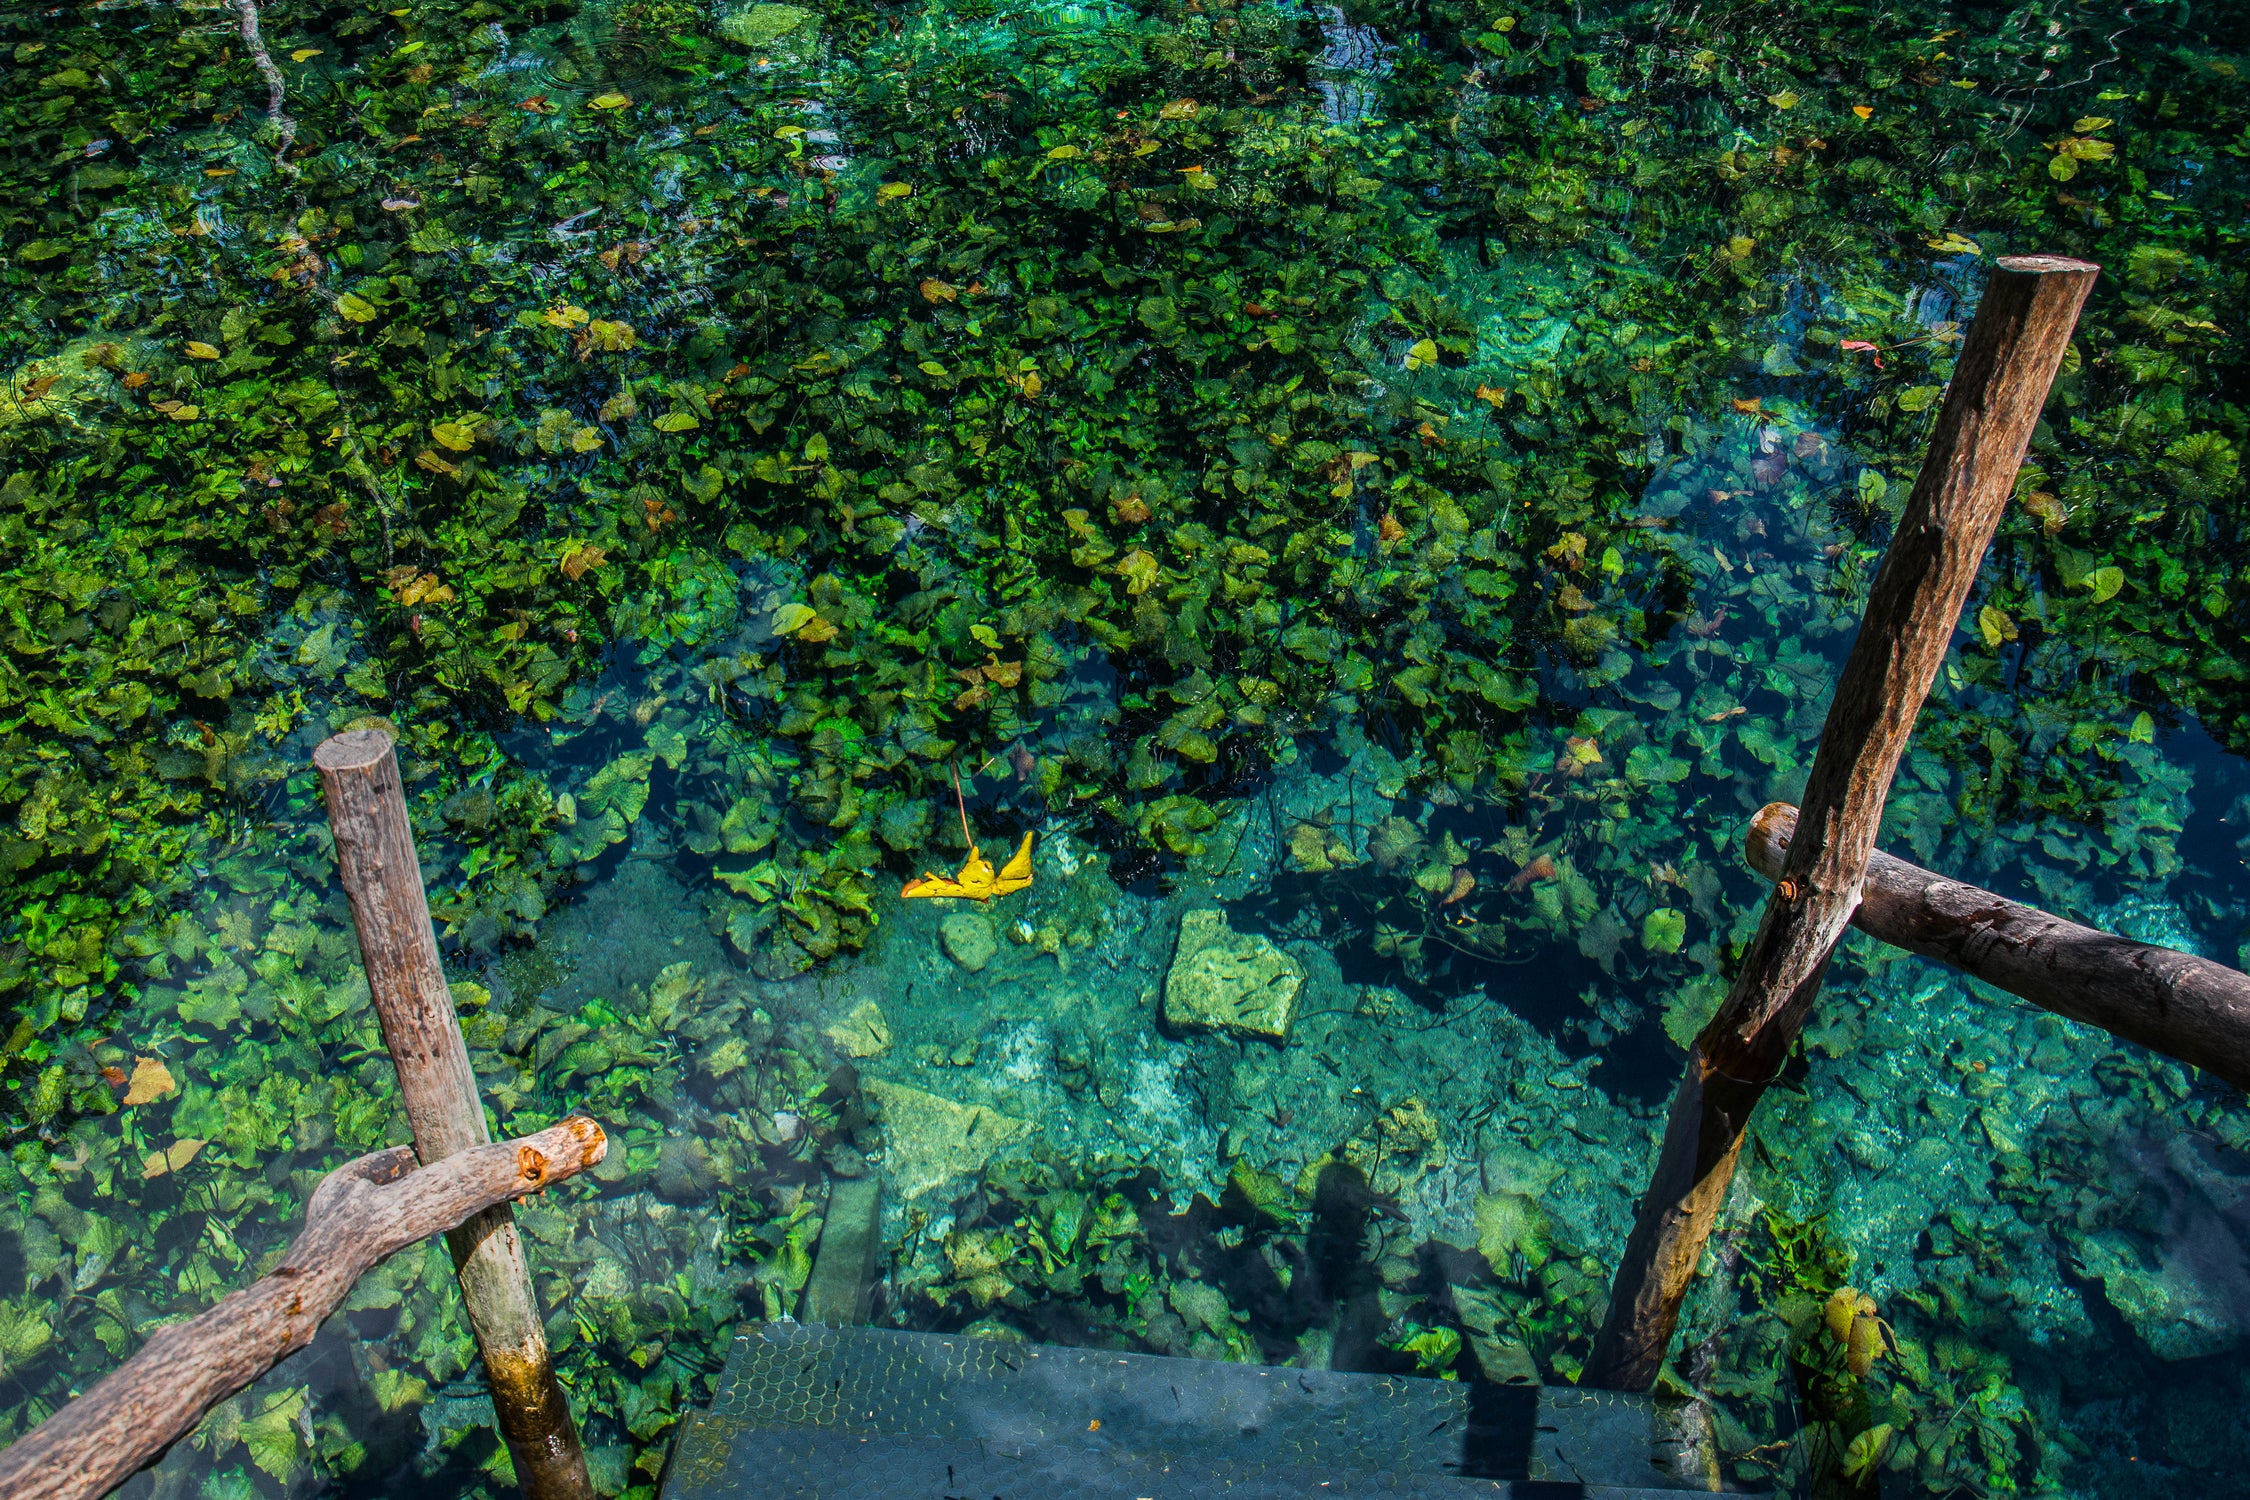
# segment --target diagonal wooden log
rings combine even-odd
[[[541,1190],[602,1161],[608,1143],[593,1120],[575,1116],[528,1137],[472,1148],[418,1169],[411,1148],[398,1147],[360,1157],[323,1178],[308,1204],[305,1225],[274,1270],[190,1321],[160,1327],[127,1362],[0,1453],[0,1495],[12,1500],[95,1500],[153,1462],[215,1407],[308,1343],[365,1272],[394,1253],[498,1205]]]
[[[1891,782],[2001,515],[2097,267],[2061,257],[2033,256],[1998,260],[1964,344],[1919,476],[1873,584],[1861,627],[1840,676],[1804,793],[1800,829],[1728,997],[1692,1049],[1649,1189],[1641,1202],[1581,1385],[1646,1391],[1656,1379],[1698,1259],[1722,1205],[1753,1109],[1786,1060],[1817,994],[1831,955],[1860,899],[1861,882]]]
[[[394,1060],[418,1158],[429,1165],[490,1139],[475,1076],[439,958],[391,736],[377,729],[333,735],[313,755],[329,811],[340,877],[353,911],[365,968],[387,1050]],[[448,1244],[519,1486],[528,1500],[595,1500],[578,1433],[555,1370],[512,1210],[503,1202],[448,1232]]]
[[[1862,897],[1850,923],[1884,942],[1936,960],[2060,1015],[2089,1024],[2220,1077],[2237,1088],[2250,1090],[2250,975],[2192,954],[2089,928],[1877,851],[1869,856]],[[1776,802],[1759,811],[1745,839],[1745,862],[1769,880],[1779,880],[1797,824],[1797,808]]]

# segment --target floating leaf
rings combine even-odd
[[[1992,605],[1985,605],[1978,611],[1977,622],[1979,633],[1988,647],[1996,648],[2004,642],[2019,639],[2019,630],[2009,615]]]
[[[910,184],[903,182],[886,182],[878,186],[875,196],[878,202],[894,201],[908,196],[914,191]]]
[[[1851,112],[1863,121],[1869,119],[1874,112],[1872,106],[1861,104],[1851,106]]]
[[[321,49],[306,47],[292,50],[289,55],[292,63],[302,63],[314,57],[322,55]]]
[[[630,325],[621,321],[597,319],[589,322],[586,332],[591,348],[605,352],[619,352],[635,348],[638,335]]]
[[[216,360],[223,357],[223,351],[209,343],[191,340],[185,343],[184,352],[192,358],[203,360]]]
[[[467,452],[473,448],[476,440],[475,433],[472,428],[459,422],[439,422],[431,426],[432,437],[442,446],[455,452]]]
[[[1936,403],[1942,393],[1942,388],[1935,385],[1922,385],[1907,388],[1901,391],[1895,399],[1895,404],[1899,410],[1910,413],[1920,413]]]
[[[545,322],[553,327],[567,329],[583,326],[590,321],[590,314],[583,308],[567,303],[546,309],[542,315]]]
[[[596,96],[588,101],[589,107],[597,110],[614,111],[625,109],[633,103],[630,97],[622,93],[613,91]]]
[[[656,418],[652,424],[656,430],[667,433],[678,433],[693,430],[699,427],[699,420],[691,414],[683,411],[672,411]]]
[[[1079,158],[1083,153],[1077,145],[1067,143],[1050,149],[1046,154],[1047,160],[1067,160]]]
[[[1437,364],[1439,352],[1434,341],[1426,338],[1417,341],[1407,350],[1403,366],[1410,371]]]
[[[352,293],[343,293],[336,301],[336,309],[340,315],[349,321],[362,324],[373,321],[379,315],[379,309],[372,303]]]
[[[931,278],[920,281],[919,290],[924,299],[933,304],[952,302],[958,298],[958,290],[948,283],[939,279]]]
[[[812,608],[800,602],[791,602],[781,606],[774,611],[771,618],[771,627],[776,634],[792,635],[817,616]]]
[[[42,238],[32,240],[19,247],[14,253],[14,259],[25,262],[37,262],[55,258],[68,253],[70,247],[67,242]]]
[[[1800,96],[1793,91],[1786,90],[1767,96],[1767,102],[1778,110],[1786,111],[1794,108],[1801,100]]]
[[[2086,581],[2095,602],[2106,602],[2117,596],[2124,586],[2125,576],[2121,567],[2111,565],[2098,568],[2088,575]]]
[[[2077,119],[2072,126],[2073,132],[2080,135],[2088,135],[2112,125],[2113,121],[2110,117],[2088,116]]]

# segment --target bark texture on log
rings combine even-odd
[[[1862,625],[1839,678],[1803,798],[1803,824],[1728,997],[1692,1049],[1656,1167],[1613,1283],[1611,1300],[1580,1383],[1620,1390],[1648,1390],[1656,1379],[1693,1272],[1729,1187],[1751,1112],[1790,1051],[1817,993],[1836,942],[1851,918],[1889,787],[2007,499],[2097,268],[2084,262],[2039,255],[1999,260],[1967,336],[1917,480],[1873,584]]]
[[[1853,925],[1884,942],[1938,961],[2065,1017],[2095,1026],[2250,1090],[2250,975],[2200,957],[2093,929],[1946,877],[1878,851],[1871,855]],[[1779,880],[1797,823],[1797,808],[1776,802],[1759,811],[1745,839],[1745,861],[1768,880]]]
[[[325,1177],[308,1203],[305,1225],[275,1270],[192,1320],[159,1328],[127,1362],[0,1453],[0,1494],[12,1500],[95,1500],[153,1462],[215,1407],[308,1343],[365,1272],[396,1252],[485,1210],[567,1179],[604,1159],[607,1139],[595,1121],[576,1116],[526,1138],[475,1147],[419,1169],[410,1148],[399,1147],[357,1158]]]
[[[340,875],[353,911],[368,979],[386,1045],[396,1065],[417,1154],[426,1165],[489,1140],[481,1099],[438,954],[391,737],[378,730],[362,730],[331,737],[314,751],[334,834]],[[520,1487],[531,1500],[592,1500],[593,1492],[573,1419],[555,1372],[511,1207],[502,1202],[448,1232],[448,1243]]]

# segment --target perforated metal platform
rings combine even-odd
[[[747,1327],[737,1334],[712,1407],[684,1420],[663,1492],[665,1500],[1022,1500],[1045,1495],[1140,1500],[1485,1496],[1490,1500],[1619,1500],[1717,1488],[1714,1472],[1683,1407],[1642,1396],[1254,1366],[871,1328],[834,1329],[785,1321]]]

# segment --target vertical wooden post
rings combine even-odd
[[[332,823],[340,876],[351,904],[382,1034],[397,1068],[417,1155],[425,1166],[490,1140],[477,1085],[437,951],[391,737],[379,730],[360,730],[328,738],[314,752]],[[503,1203],[448,1231],[447,1239],[519,1485],[529,1500],[592,1500],[593,1492],[573,1418],[556,1376],[510,1204]]]
[[[1922,469],[1872,587],[1861,627],[1837,684],[1782,872],[1726,1001],[1695,1043],[1670,1114],[1661,1154],[1614,1280],[1608,1309],[1580,1383],[1609,1389],[1646,1390],[1655,1382],[1696,1264],[1727,1193],[1752,1109],[1786,1060],[1807,1018],[1833,950],[1855,911],[1887,793],[1926,694],[1944,657],[2098,267],[2059,256],[1999,259],[1961,352]]]

